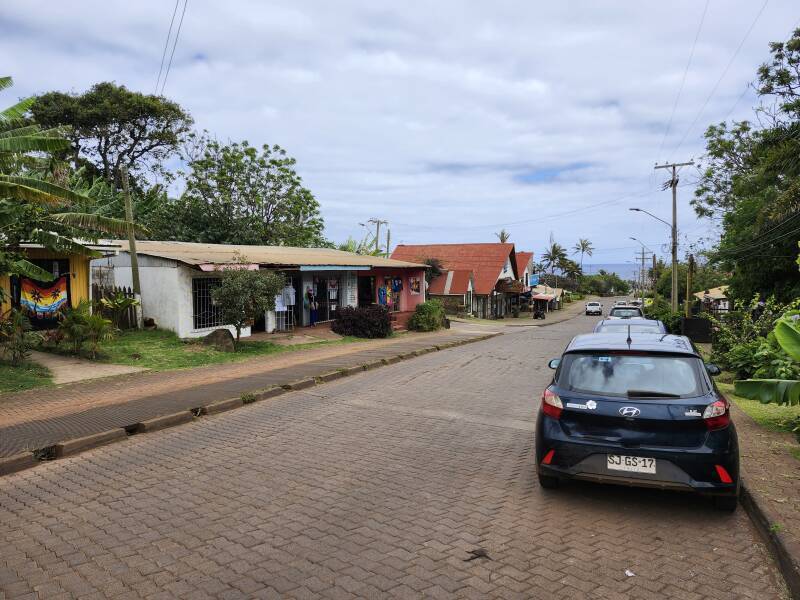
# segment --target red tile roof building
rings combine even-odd
[[[472,311],[483,317],[505,313],[510,305],[507,294],[495,292],[499,282],[518,280],[516,252],[513,243],[478,243],[474,244],[448,244],[398,245],[392,254],[394,260],[412,260],[419,263],[432,258],[438,259],[446,271],[431,282],[427,292],[432,295],[466,294],[465,284],[470,280],[467,274],[471,273],[473,297],[478,297],[472,307]]]

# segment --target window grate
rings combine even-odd
[[[194,329],[199,329],[222,326],[221,308],[214,304],[211,295],[212,290],[220,284],[220,278],[194,278],[192,282],[193,316],[193,325]]]

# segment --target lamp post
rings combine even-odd
[[[672,266],[671,306],[673,312],[677,312],[678,308],[678,303],[677,280],[678,275],[677,264],[677,226],[675,218],[675,211],[673,211],[673,222],[672,224],[643,209],[637,208],[629,208],[630,211],[642,212],[668,226],[671,230],[671,244]]]

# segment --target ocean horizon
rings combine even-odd
[[[622,280],[635,280],[640,266],[632,263],[600,263],[592,264],[584,262],[583,271],[585,275],[597,274],[601,269],[606,271],[616,273]]]

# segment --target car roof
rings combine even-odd
[[[659,320],[651,319],[640,317],[634,317],[634,318],[622,320],[618,319],[604,319],[598,322],[596,326],[607,325],[615,327],[622,327],[630,325],[632,326],[639,325],[650,325],[660,327],[664,324]]]
[[[600,302],[598,301],[588,301],[587,304],[600,304]]]
[[[568,345],[564,352],[634,350],[649,352],[659,352],[677,354],[683,354],[689,356],[698,356],[688,337],[678,335],[651,333],[631,333],[629,344],[627,331],[620,332],[606,332],[576,335]]]

